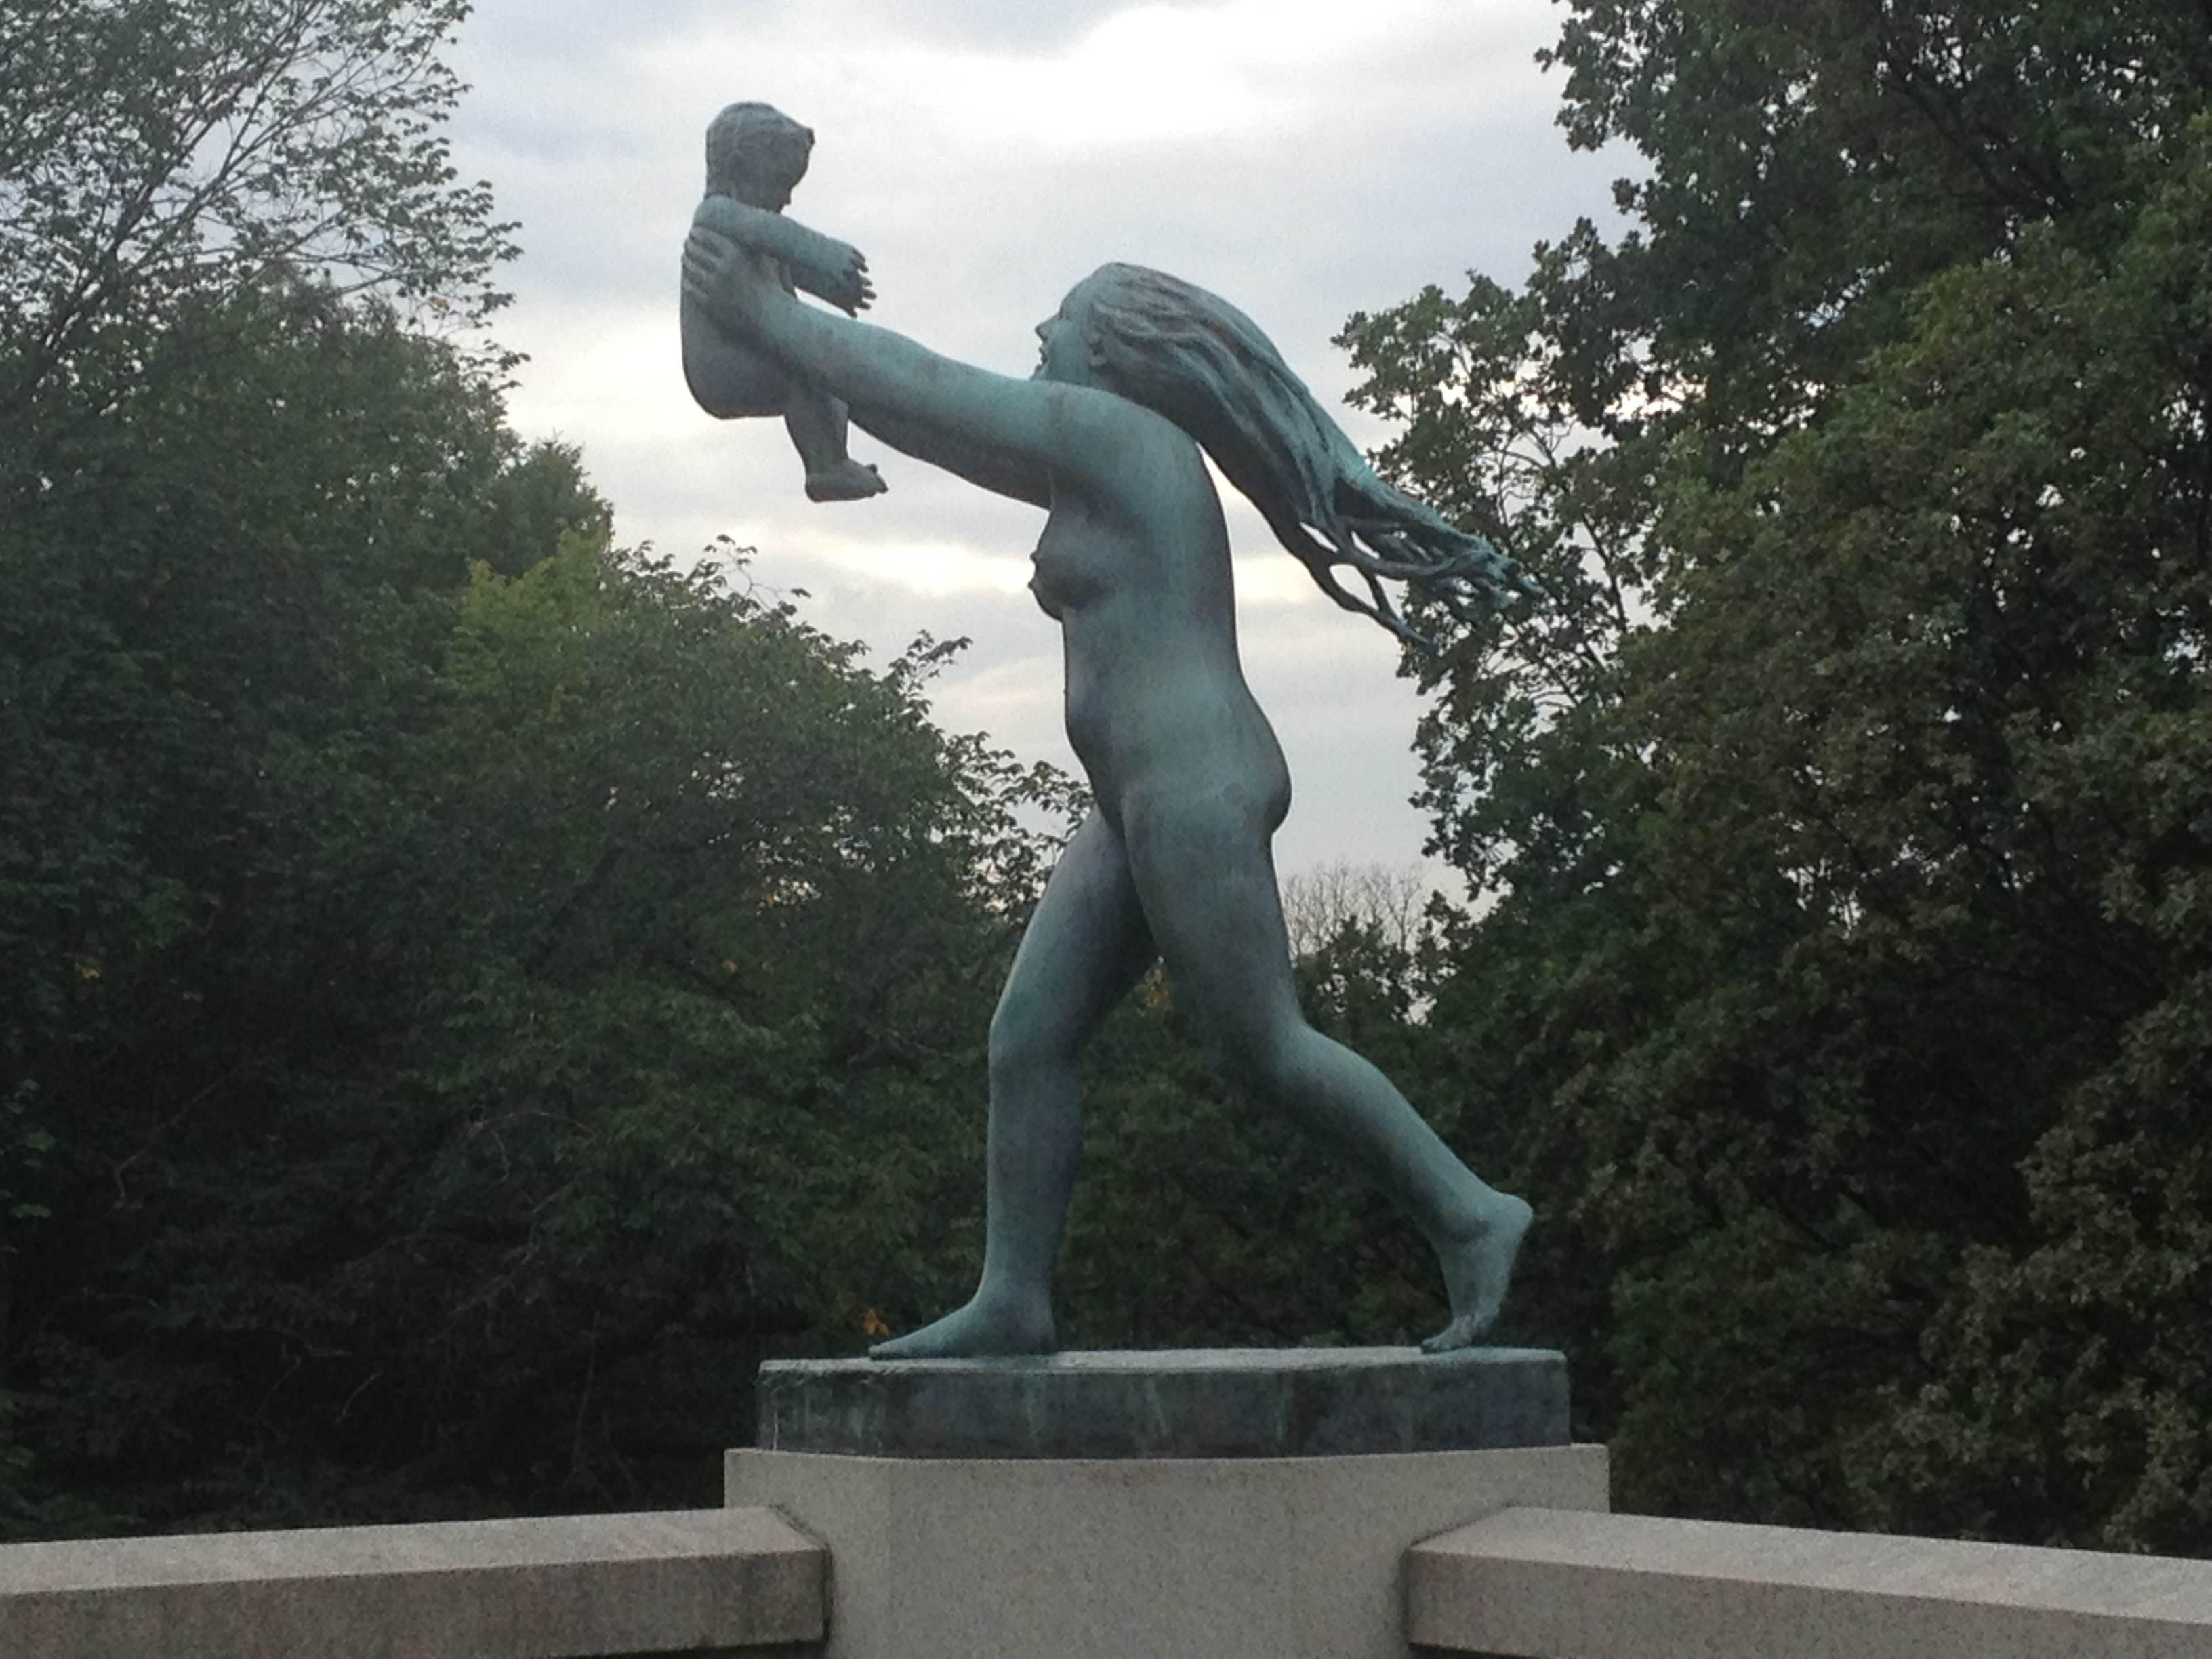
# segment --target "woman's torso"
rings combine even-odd
[[[1150,463],[1078,489],[1055,480],[1053,507],[1033,558],[1032,592],[1064,632],[1066,732],[1103,811],[1115,821],[1158,801],[1188,806],[1215,803],[1262,818],[1271,830],[1288,807],[1289,779],[1279,744],[1244,680],[1238,659],[1229,544],[1218,495],[1195,444],[1176,428],[1152,447]]]

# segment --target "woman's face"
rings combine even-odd
[[[1084,287],[1079,285],[1066,298],[1055,315],[1037,325],[1036,331],[1041,343],[1039,363],[1033,378],[1065,384],[1097,386],[1100,384],[1092,343],[1090,308]]]

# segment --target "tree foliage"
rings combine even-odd
[[[1013,817],[1039,781],[983,748],[929,726],[921,690],[945,649],[927,643],[878,672],[713,558],[690,570],[606,550],[606,514],[567,452],[517,445],[485,386],[446,346],[317,287],[179,307],[137,354],[141,385],[70,440],[70,471],[20,484],[7,503],[0,835],[0,1097],[7,1100],[4,1430],[17,1454],[8,1525],[40,1530],[649,1502],[706,1495],[719,1447],[745,1439],[752,1366],[781,1344],[854,1345],[868,1310],[933,1306],[968,1278],[980,1194],[980,1046],[1009,938],[1043,851]]]
[[[569,450],[524,447],[504,427],[493,354],[442,326],[482,316],[505,241],[483,189],[456,186],[435,128],[457,89],[435,53],[463,5],[118,2],[15,7],[0,21],[0,1529],[24,1533],[678,1501],[708,1494],[718,1449],[746,1437],[752,1366],[780,1343],[857,1344],[868,1311],[937,1305],[968,1278],[978,1229],[980,1045],[1009,939],[1048,849],[1013,816],[1058,787],[926,721],[923,685],[948,648],[925,642],[878,672],[747,585],[738,558],[676,566],[607,548],[608,514]]]
[[[318,274],[346,292],[377,289],[391,299],[474,322],[502,301],[489,282],[493,265],[514,253],[505,226],[492,222],[489,187],[458,184],[439,128],[461,89],[436,54],[470,8],[464,0],[17,0],[0,14],[0,343],[8,348],[7,403],[25,401],[99,331],[155,318],[179,294],[239,293],[280,275]]]
[[[2212,33],[2194,8],[1667,4],[1583,0],[1555,52],[1576,141],[1634,143],[1644,171],[1619,191],[1634,228],[1610,244],[1588,224],[1539,255],[1526,288],[1428,295],[1346,331],[1373,404],[1407,422],[1387,462],[1529,558],[1554,598],[1550,615],[1465,632],[1425,674],[1439,693],[1423,739],[1440,847],[1492,896],[1455,929],[1434,1018],[1473,1097],[1522,1120],[1509,1162],[1543,1213],[1528,1281],[1575,1351],[1586,1417],[1618,1449],[1624,1502],[1690,1512],[2197,1551],[2212,1547],[2212,1189],[2202,1133],[2208,1096],[2212,582]]]

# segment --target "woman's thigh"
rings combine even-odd
[[[1200,796],[1151,808],[1124,819],[1133,880],[1181,1007],[1217,1066],[1243,1079],[1264,1063],[1268,1048],[1302,1026],[1271,849],[1272,823],[1234,800]]]
[[[1152,964],[1158,956],[1121,834],[1094,809],[1057,862],[1019,946],[992,1025],[994,1059],[1005,1050],[1073,1055],[1103,1018]]]

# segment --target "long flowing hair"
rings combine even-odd
[[[1483,537],[1462,531],[1378,477],[1251,319],[1218,296],[1174,276],[1140,266],[1109,263],[1080,283],[1091,345],[1114,389],[1176,422],[1206,450],[1225,477],[1251,500],[1278,538],[1338,605],[1371,617],[1411,643],[1431,645],[1404,621],[1382,584],[1385,579],[1413,583],[1464,621],[1540,591],[1516,564]],[[1364,598],[1346,589],[1335,576],[1340,564],[1356,572],[1368,590]]]

